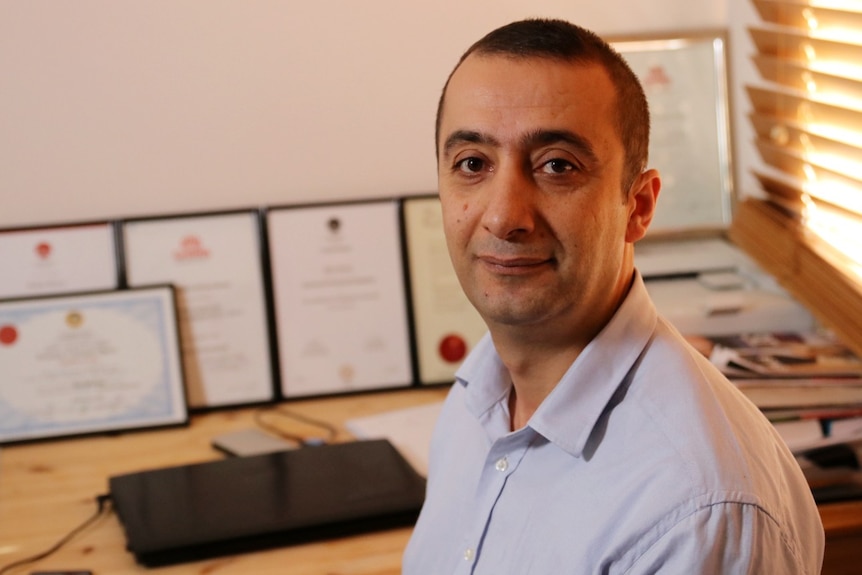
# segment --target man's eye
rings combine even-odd
[[[575,170],[575,166],[571,162],[560,159],[553,159],[542,165],[542,171],[546,173],[555,174],[561,174],[573,171]]]
[[[470,157],[462,160],[457,163],[456,166],[460,171],[468,173],[476,173],[482,170],[484,166],[484,162],[480,158],[474,157]]]

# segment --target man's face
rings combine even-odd
[[[629,224],[634,207],[621,190],[624,150],[614,123],[616,94],[607,73],[598,64],[571,64],[535,58],[520,59],[475,54],[468,57],[450,79],[443,106],[438,147],[438,183],[449,252],[463,289],[490,327],[533,325],[562,330],[599,330],[610,317],[625,294],[631,278],[631,243],[637,239]]]

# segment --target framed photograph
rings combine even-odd
[[[271,401],[275,396],[268,308],[264,269],[263,239],[260,213],[255,210],[201,214],[122,221],[122,241],[126,282],[132,287],[157,283],[171,283],[176,287],[189,405],[193,409],[233,406]]]
[[[283,397],[313,396],[412,385],[412,367],[399,219],[399,203],[394,200],[373,201],[270,209],[266,215],[282,392]]]
[[[171,286],[156,286],[143,289],[97,292],[83,294],[7,300],[0,302],[0,442],[5,443],[115,431],[180,425],[188,422],[174,294]]]
[[[0,275],[0,299],[9,298],[117,289],[119,278],[114,224],[107,222],[0,230],[0,269],[5,270]]]
[[[643,84],[651,111],[651,137],[649,165],[661,173],[662,187],[655,217],[650,228],[650,236],[695,232],[723,231],[730,225],[733,193],[726,60],[726,37],[721,31],[698,34],[658,37],[623,38],[610,42],[624,56]]]
[[[443,230],[442,214],[439,198],[435,195],[407,197],[402,200],[402,211],[415,345],[418,368],[418,378],[421,384],[451,383],[461,362],[487,331],[487,326],[464,294],[451,263]]]

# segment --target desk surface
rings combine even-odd
[[[212,437],[222,432],[254,426],[254,408],[217,411],[194,416],[189,427],[7,446],[0,450],[0,567],[46,550],[96,511],[95,496],[106,493],[109,476],[160,467],[219,459],[223,456],[209,445]],[[394,575],[400,573],[401,556],[411,531],[405,528],[154,569],[141,568],[126,550],[123,530],[115,514],[108,514],[86,529],[58,552],[38,562],[10,572],[19,575],[38,570],[90,569],[94,575],[139,573],[178,574],[267,574]],[[338,440],[351,439],[341,426],[347,419],[442,400],[445,388],[407,390],[290,402],[286,405],[293,411],[337,425],[340,429]],[[827,566],[831,552],[838,569],[824,569],[824,573],[841,573],[840,564],[856,569],[860,562],[852,560],[862,551],[862,502],[823,505],[820,510],[827,532]],[[278,422],[287,431],[309,435],[320,432],[295,421]]]
[[[0,449],[0,567],[22,558],[44,551],[96,511],[96,495],[107,493],[109,476],[154,468],[219,459],[224,457],[210,445],[211,438],[226,431],[254,427],[254,407],[210,412],[194,416],[189,427],[6,446]],[[153,569],[138,566],[125,548],[125,537],[116,515],[112,513],[101,518],[54,555],[11,572],[17,575],[37,570],[88,569],[95,575],[119,575],[131,573],[186,574],[295,574],[384,575],[400,573],[401,556],[411,531],[405,528],[322,542]],[[285,406],[298,413],[334,424],[341,429],[337,440],[352,439],[342,427],[344,421],[356,417],[441,400],[446,389],[432,388],[288,402]],[[319,436],[321,431],[290,420],[267,418],[287,432]]]

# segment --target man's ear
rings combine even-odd
[[[640,174],[633,183],[628,195],[627,205],[628,203],[629,218],[626,233],[626,242],[635,243],[644,237],[653,218],[662,182],[656,169],[649,169]]]

